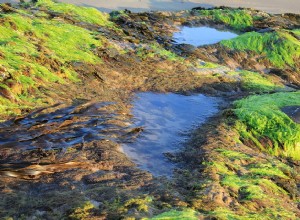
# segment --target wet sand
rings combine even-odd
[[[189,0],[191,1],[185,0],[111,0],[113,1],[105,0],[59,0],[62,2],[77,4],[77,5],[95,7],[102,11],[110,12],[110,11],[114,10],[129,9],[135,12],[154,10],[173,11],[183,10],[201,6],[204,7],[221,6],[223,5],[233,7],[243,7],[259,9],[271,13],[300,13],[300,5],[299,0],[286,0],[288,1],[280,0]],[[19,2],[16,0],[0,0],[0,2]]]

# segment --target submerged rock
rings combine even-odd
[[[300,106],[288,106],[283,108],[282,107],[282,111],[286,114],[295,122],[300,124]]]

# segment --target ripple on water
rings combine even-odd
[[[184,139],[184,132],[205,122],[210,117],[218,112],[218,106],[221,101],[220,98],[205,96],[201,94],[188,96],[173,94],[139,93],[133,103],[134,126],[144,127],[144,132],[132,143],[123,144],[123,150],[139,167],[148,171],[157,176],[162,175],[170,176],[174,167],[164,156],[163,153],[176,151]]]

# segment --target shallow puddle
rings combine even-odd
[[[194,46],[200,46],[218,43],[219,42],[223,40],[226,40],[231,39],[239,35],[236,34],[228,31],[221,31],[213,28],[207,27],[182,27],[180,31],[175,33],[174,32],[173,38],[177,44],[190,44]]]
[[[212,97],[208,97],[201,94],[190,96],[186,96],[173,94],[139,93],[133,103],[134,126],[141,127],[145,129],[138,138],[133,143],[123,144],[123,150],[139,167],[148,171],[157,176],[163,175],[170,176],[174,167],[171,162],[166,159],[164,153],[178,150],[186,136],[184,134],[195,126],[197,126],[203,123],[210,117],[218,112],[218,106],[221,102],[221,98]]]
[[[70,106],[55,106],[45,109],[38,110],[25,116],[0,123],[0,174],[13,176],[25,178],[28,173],[54,173],[57,169],[62,170],[81,165],[89,160],[88,152],[83,152],[86,145],[95,141],[108,141],[122,144],[124,152],[141,168],[150,172],[155,175],[163,175],[170,176],[174,167],[171,162],[165,158],[164,153],[177,151],[185,137],[184,133],[190,130],[195,125],[199,125],[218,111],[219,98],[209,97],[202,95],[187,96],[171,94],[139,93],[133,103],[133,124],[128,128],[129,117],[120,115],[121,110],[114,103],[87,103]]]

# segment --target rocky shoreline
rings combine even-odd
[[[107,14],[91,9],[49,1],[39,1],[20,5],[0,4],[0,10],[0,108],[3,121],[0,126],[0,190],[2,199],[0,203],[0,217],[6,219],[138,219],[147,218],[160,219],[167,218],[210,219],[295,219],[299,218],[299,159],[298,154],[300,131],[297,112],[291,111],[300,106],[299,36],[300,16],[295,14],[273,15],[256,10],[221,7],[208,10],[201,8],[178,12],[150,12],[134,13],[128,10],[111,12]],[[134,140],[144,129],[130,127],[132,100],[134,93],[143,91],[180,93],[186,95],[196,93],[222,97],[226,100],[219,114],[211,118],[205,125],[190,131],[189,138],[181,152],[165,154],[169,159],[178,165],[172,178],[156,177],[136,167],[120,149],[120,143]],[[207,26],[235,31],[241,35],[236,38],[207,46],[196,47],[185,44],[176,44],[171,38],[180,26]]]

